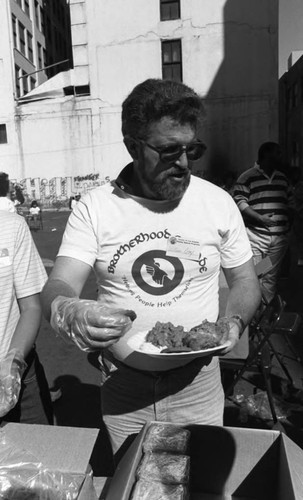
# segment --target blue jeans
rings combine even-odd
[[[164,372],[145,372],[133,369],[115,360],[115,365],[103,359],[101,369],[102,377],[101,386],[101,399],[103,419],[109,434],[114,454],[128,437],[139,432],[146,421],[156,420],[185,425],[192,424],[223,425],[224,397],[219,368],[218,358],[207,358],[207,365],[205,365],[206,358],[198,358],[187,365]]]
[[[39,360],[38,356],[35,349],[32,349],[26,359],[27,367],[22,378],[20,394],[18,402],[14,408],[6,415],[1,419],[6,422],[12,422],[32,424],[53,424],[53,413],[51,400],[47,381],[43,367]]]

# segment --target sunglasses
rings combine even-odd
[[[200,141],[193,142],[186,145],[178,145],[180,144],[166,146],[162,147],[156,147],[143,140],[138,139],[138,142],[145,144],[149,148],[158,153],[161,161],[165,163],[173,163],[181,157],[184,151],[189,161],[195,161],[201,158],[205,152],[207,148],[205,144]]]

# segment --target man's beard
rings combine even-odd
[[[182,177],[182,181],[176,181],[172,176],[165,173],[162,178],[158,179],[153,182],[149,181],[149,187],[153,194],[155,199],[160,200],[173,200],[180,199],[184,194],[190,182],[190,170],[188,173]]]

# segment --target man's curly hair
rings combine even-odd
[[[195,129],[203,119],[205,114],[201,97],[194,90],[182,83],[169,80],[153,79],[148,79],[136,86],[124,101],[122,105],[122,133],[124,137],[129,136],[135,138],[146,139],[150,125],[164,117],[169,117],[182,125],[189,124]]]

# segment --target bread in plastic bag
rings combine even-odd
[[[149,481],[156,481],[168,484],[185,484],[189,482],[190,457],[186,455],[171,454],[164,452],[159,453],[146,453],[142,458],[137,469],[137,478]]]
[[[188,487],[185,485],[177,485],[165,484],[157,482],[151,482],[143,480],[140,480],[135,483],[135,486],[132,493],[131,500],[188,500],[189,496]]]
[[[84,480],[83,475],[48,470],[32,454],[25,450],[18,447],[7,439],[5,433],[5,428],[0,429],[0,500],[74,500],[78,497],[80,488]]]
[[[146,433],[143,444],[143,451],[148,452],[152,451],[156,452],[163,451],[171,453],[175,453],[186,454],[189,445],[190,431],[179,426],[171,424],[165,424],[155,423],[150,425]]]

